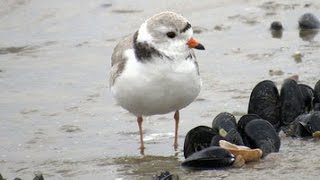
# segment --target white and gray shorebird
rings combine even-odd
[[[110,85],[112,94],[119,105],[137,117],[140,135],[141,150],[143,151],[144,147],[142,127],[143,116],[147,116],[175,112],[174,116],[175,122],[175,130],[174,147],[177,148],[178,142],[179,110],[187,106],[195,100],[199,93],[201,88],[201,82],[198,65],[192,48],[204,50],[204,46],[200,44],[197,40],[193,38],[193,31],[189,22],[182,16],[173,12],[163,12],[153,16],[145,21],[133,35],[126,37],[120,41],[114,49],[111,59]]]

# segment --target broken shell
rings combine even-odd
[[[240,155],[239,155],[235,157],[235,161],[234,162],[232,165],[234,167],[238,168],[242,167],[245,163],[245,162],[244,158]]]
[[[262,150],[257,148],[256,149],[252,149],[246,146],[239,146],[223,140],[221,140],[219,141],[220,147],[221,147],[227,150],[237,157],[238,156],[240,155],[245,161],[246,162],[259,160],[262,156]]]

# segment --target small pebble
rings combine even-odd
[[[302,62],[302,58],[303,56],[300,51],[296,51],[292,56],[296,62]]]

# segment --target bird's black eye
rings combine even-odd
[[[167,35],[169,38],[174,38],[176,35],[176,33],[174,32],[168,32]]]

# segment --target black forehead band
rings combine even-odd
[[[188,21],[187,24],[180,32],[181,33],[185,32],[186,31],[191,28],[191,25]]]

